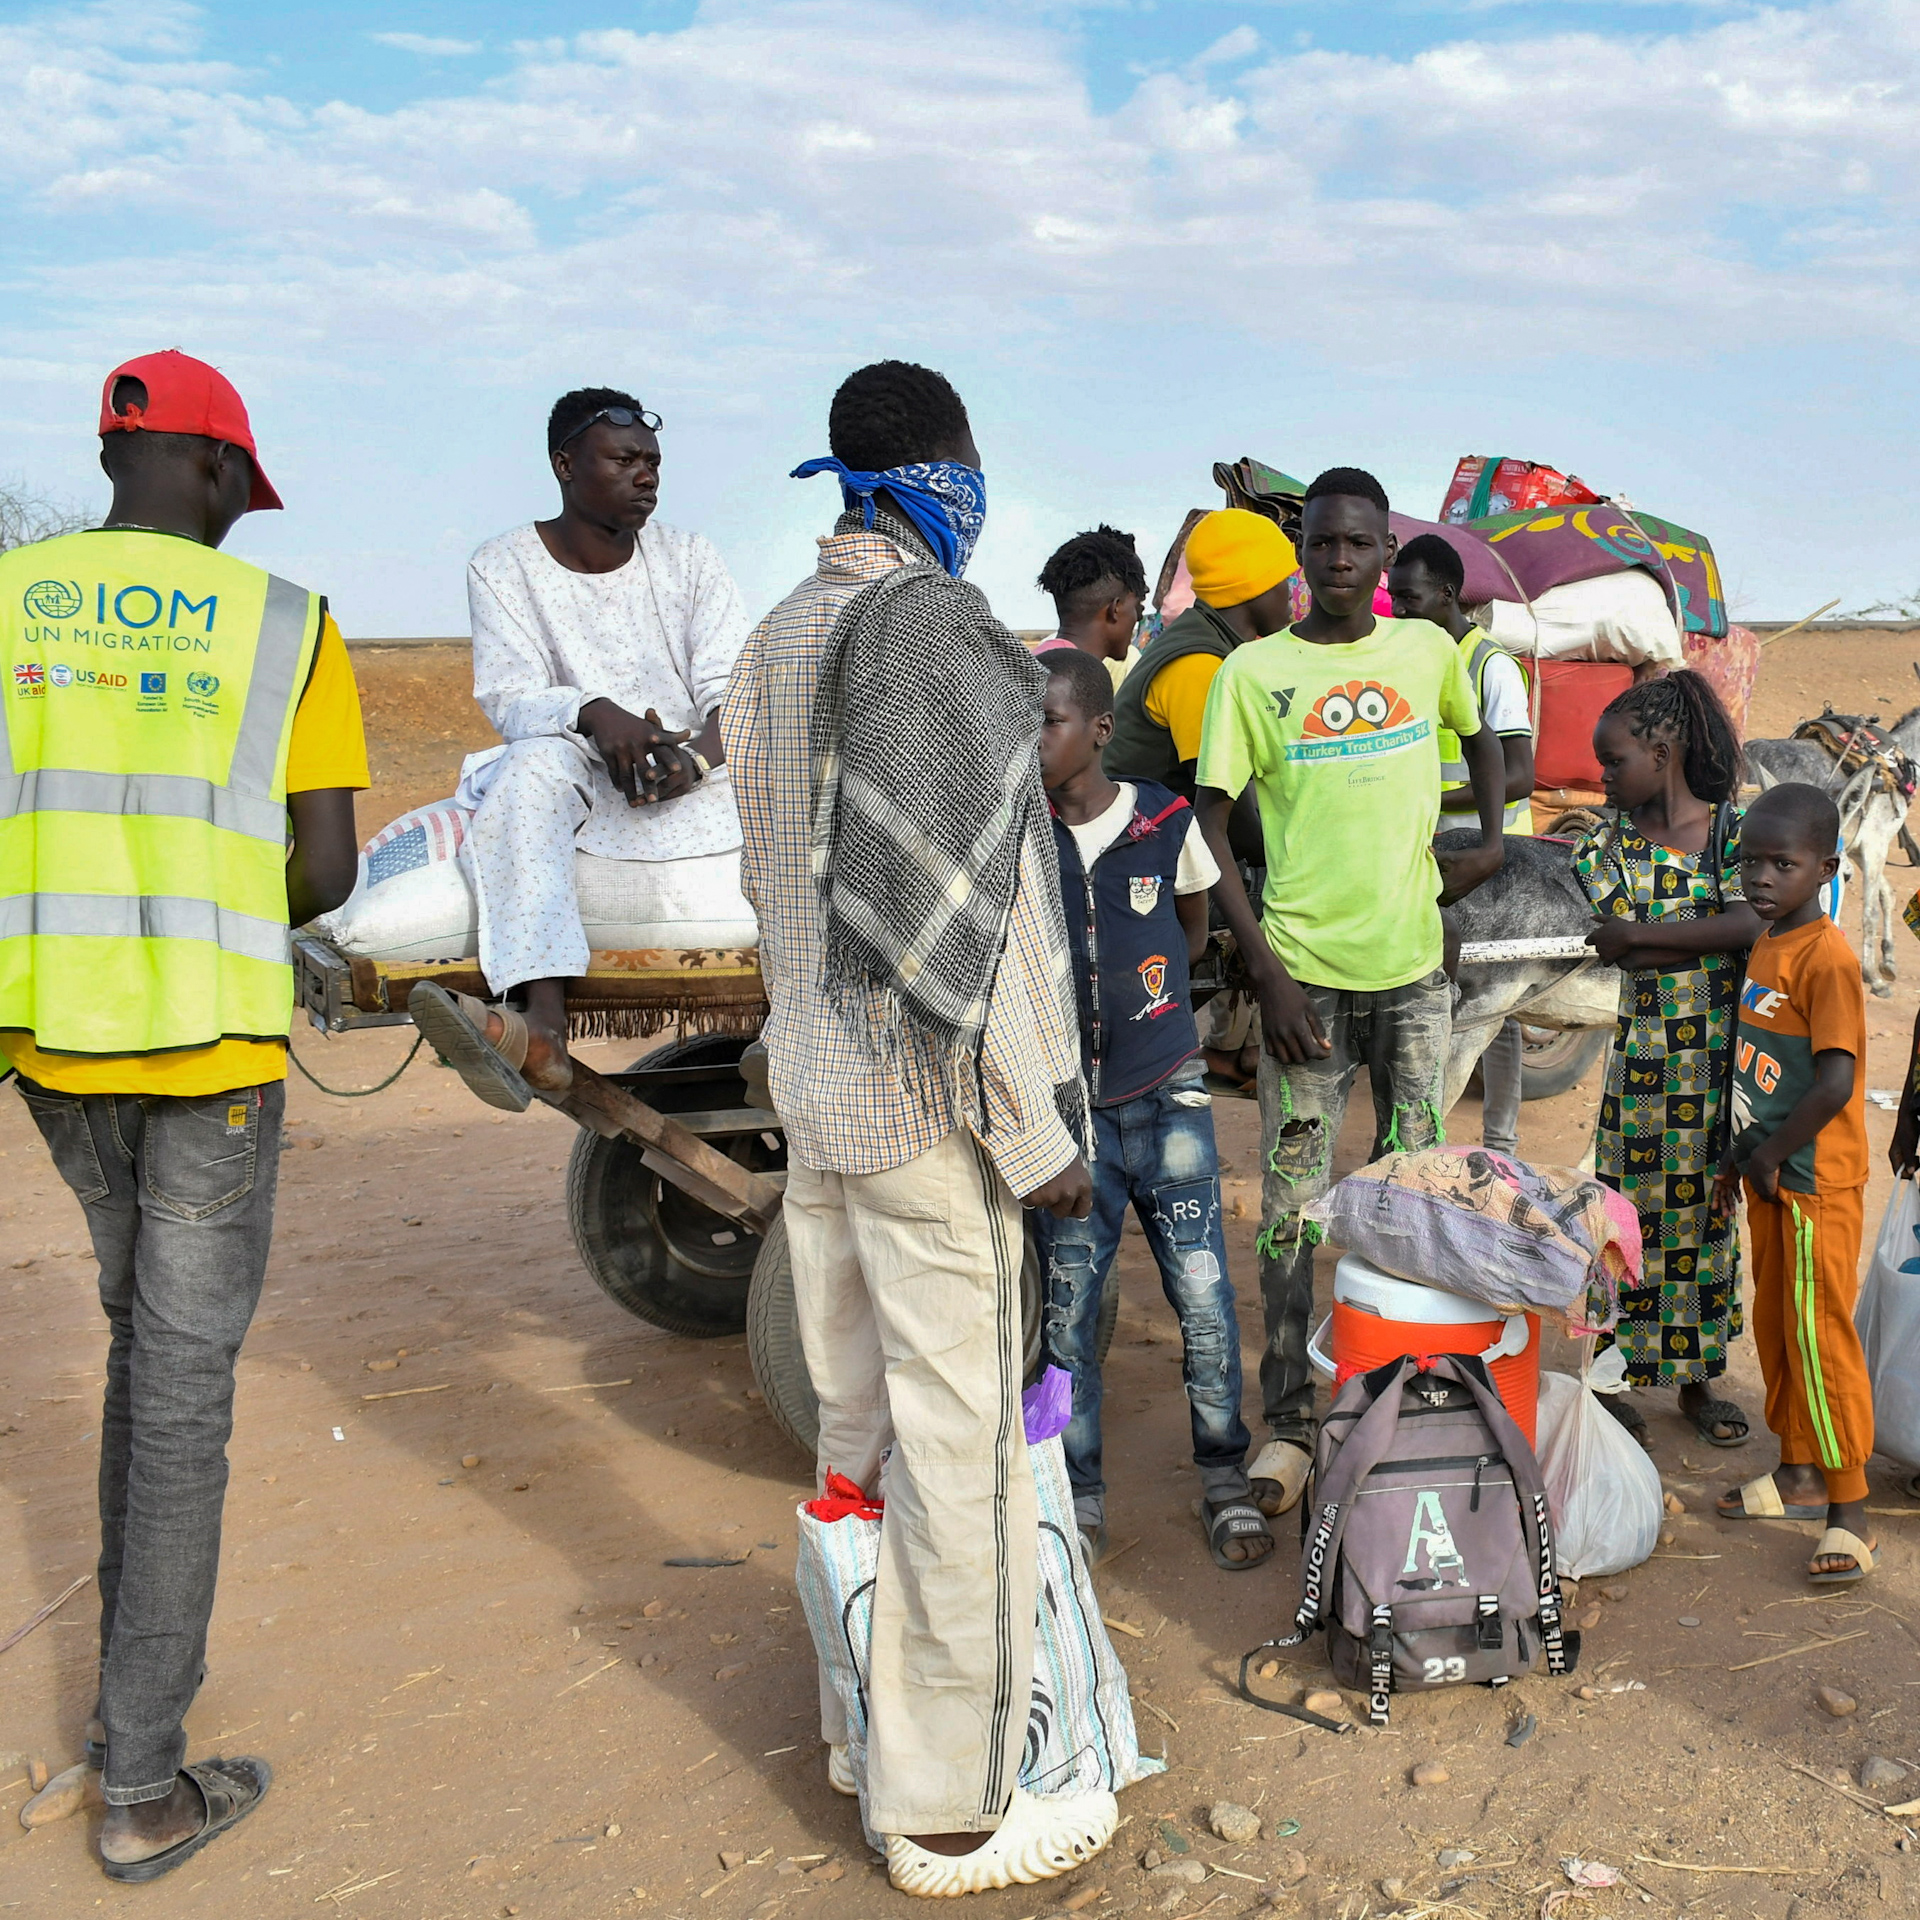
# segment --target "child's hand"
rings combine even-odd
[[[1738,1201],[1739,1173],[1730,1156],[1722,1164],[1717,1173],[1711,1194],[1710,1211],[1717,1216],[1730,1217],[1734,1211]]]
[[[1597,918],[1587,936],[1588,943],[1594,947],[1599,958],[1609,964],[1619,964],[1630,957],[1639,923],[1629,917]]]

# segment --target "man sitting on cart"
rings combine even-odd
[[[748,629],[744,608],[726,567],[705,537],[653,521],[661,474],[660,418],[627,393],[594,387],[563,394],[550,413],[547,453],[562,496],[560,513],[487,541],[467,568],[477,702],[507,744],[467,776],[482,791],[466,853],[478,901],[479,965],[494,995],[519,1004],[492,1008],[436,991],[413,994],[415,1022],[483,1100],[516,1111],[528,1105],[528,1085],[557,1094],[571,1081],[564,988],[590,962],[575,880],[575,854],[704,868],[685,877],[735,893],[740,830],[717,726],[719,706]]]

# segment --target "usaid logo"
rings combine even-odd
[[[27,612],[43,619],[62,620],[69,619],[79,612],[83,604],[83,596],[77,583],[47,578],[32,584],[24,591],[23,603]]]

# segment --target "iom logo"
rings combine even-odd
[[[55,579],[44,579],[31,584],[24,592],[23,603],[27,612],[42,619],[67,620],[79,613],[84,602],[79,584]]]

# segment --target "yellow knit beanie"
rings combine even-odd
[[[1211,512],[1195,524],[1186,542],[1185,559],[1198,598],[1217,610],[1236,606],[1261,595],[1290,576],[1298,565],[1293,545],[1275,522],[1252,511],[1234,508]]]

